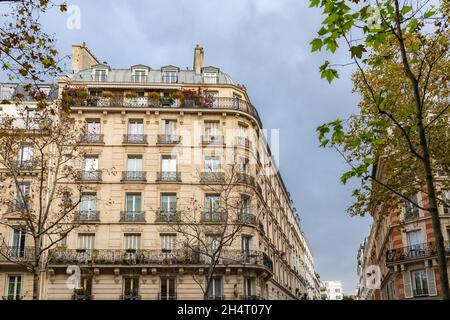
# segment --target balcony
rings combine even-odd
[[[9,205],[9,212],[26,212],[29,210],[31,210],[31,204],[23,201],[17,200],[13,200]]]
[[[224,139],[223,135],[202,135],[201,140],[202,145],[218,145],[223,146],[224,144]]]
[[[224,222],[226,217],[224,213],[223,215],[223,212],[217,211],[205,211],[201,213],[201,217],[200,221],[203,222]]]
[[[102,172],[98,170],[94,170],[90,171],[81,171],[79,175],[78,180],[82,181],[91,182],[97,182],[102,180]]]
[[[255,178],[252,176],[246,173],[237,173],[236,178],[237,182],[240,183],[246,184],[250,186],[254,186],[255,184]]]
[[[124,107],[139,108],[143,108],[148,107],[149,103],[147,98],[145,97],[135,97],[129,98],[125,97],[123,101],[123,105]]]
[[[258,226],[258,222],[255,215],[250,213],[240,213],[238,217],[238,221],[243,224]]]
[[[204,183],[213,182],[224,182],[225,178],[225,176],[224,172],[218,171],[217,172],[213,171],[207,171],[205,172],[201,172],[200,175],[200,181]]]
[[[157,137],[157,143],[160,144],[176,144],[180,143],[181,139],[180,135],[166,134],[159,134]]]
[[[147,135],[145,134],[124,134],[123,137],[123,144],[147,144]]]
[[[408,246],[401,248],[389,250],[386,253],[386,261],[387,265],[410,261],[419,260],[432,257],[437,255],[437,251],[436,246],[434,242],[427,242],[429,243],[424,243],[413,245]],[[450,242],[447,241],[444,245],[445,249],[447,255],[450,255]]]
[[[157,177],[156,181],[159,182],[181,182],[181,173],[176,171],[165,171],[161,172],[157,172]]]
[[[54,248],[49,250],[49,265],[56,266],[60,265],[65,267],[70,264],[86,265],[90,264],[101,265],[122,265],[131,266],[154,265],[182,265],[186,267],[190,265],[195,268],[199,265],[204,265],[208,264],[208,257],[196,251],[188,250],[134,250],[131,253],[130,250],[112,249],[103,249],[83,250]],[[223,250],[222,254],[218,260],[218,267],[235,266],[250,266],[261,267],[273,273],[273,267],[272,260],[264,252],[254,251],[243,252],[240,250]]]
[[[156,213],[155,222],[177,222],[181,221],[181,217],[179,213],[175,212],[165,211],[157,211]]]
[[[80,141],[78,141],[82,144],[104,144],[104,135],[102,134],[85,134],[80,137]]]
[[[158,295],[158,300],[177,300],[177,294],[175,293],[165,293],[159,292]]]
[[[145,212],[141,211],[121,211],[120,222],[145,222]]]
[[[141,296],[139,294],[135,293],[129,293],[127,294],[127,293],[125,294],[120,296],[119,299],[122,300],[141,300]]]
[[[34,256],[35,254],[34,247],[28,247],[6,246],[0,246],[0,262],[13,262],[11,263],[20,262],[30,262],[34,261]]]
[[[236,145],[240,147],[242,147],[248,149],[252,149],[252,145],[251,141],[247,138],[243,137],[236,137]]]
[[[19,160],[14,163],[14,165],[15,169],[20,171],[21,170],[33,170],[37,169],[39,162],[35,160]]]
[[[75,214],[75,221],[82,222],[96,222],[100,221],[99,212],[100,211],[82,210],[76,213]]]
[[[146,172],[140,171],[122,171],[122,177],[121,181],[146,181]]]

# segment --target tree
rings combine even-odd
[[[11,114],[3,117],[0,132],[0,164],[2,197],[0,199],[0,208],[3,208],[0,220],[0,225],[17,231],[18,240],[11,244],[1,239],[0,255],[9,261],[23,266],[33,274],[33,299],[39,299],[39,283],[46,266],[47,252],[65,238],[70,231],[77,227],[76,210],[80,202],[83,184],[76,183],[80,177],[77,167],[83,156],[83,150],[78,143],[83,132],[83,124],[74,120],[67,111],[56,104],[43,109],[31,111],[24,105],[11,105]],[[29,247],[23,243],[32,243]]]
[[[448,21],[450,5],[447,0],[435,6],[429,0],[417,1],[379,0],[375,1],[359,0],[348,1],[310,0],[311,7],[321,7],[325,18],[316,38],[311,43],[312,51],[319,51],[323,46],[333,54],[341,44],[348,48],[350,62],[338,65],[326,61],[320,68],[321,76],[330,82],[339,76],[337,68],[350,64],[356,66],[354,77],[355,90],[361,95],[360,114],[352,116],[345,121],[339,119],[318,127],[319,138],[322,147],[332,147],[339,151],[350,166],[350,170],[344,173],[341,178],[343,184],[352,178],[360,179],[360,186],[352,192],[356,202],[349,208],[352,214],[365,214],[368,210],[382,206],[384,213],[397,208],[399,203],[405,201],[413,206],[430,212],[436,244],[443,298],[450,299],[445,251],[437,205],[443,200],[437,190],[435,177],[438,171],[449,171],[448,139],[449,129],[449,36]],[[409,196],[421,189],[428,194],[428,203],[421,206]],[[382,168],[382,174],[370,174],[378,168]]]
[[[244,227],[251,224],[259,226],[256,211],[251,209],[256,206],[251,206],[251,196],[254,192],[254,183],[253,178],[245,173],[236,164],[230,164],[225,172],[209,171],[200,173],[206,191],[209,196],[203,206],[194,198],[183,208],[177,212],[175,219],[165,219],[173,222],[169,224],[170,230],[176,232],[179,239],[177,242],[183,256],[197,263],[206,265],[206,274],[198,271],[192,274],[193,279],[199,286],[203,293],[204,299],[219,298],[214,295],[209,295],[211,284],[214,278],[218,264],[235,264],[249,263],[256,261],[262,261],[263,257],[251,251],[249,247],[241,248],[241,244],[238,240]],[[168,214],[163,210],[160,214]]]

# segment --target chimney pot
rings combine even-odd
[[[194,68],[195,74],[201,74],[201,69],[203,66],[203,61],[204,55],[203,48],[198,44],[196,44],[196,46],[194,50]]]

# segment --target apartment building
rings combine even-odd
[[[335,281],[324,281],[324,287],[326,288],[326,292],[325,297],[326,295],[326,300],[343,300],[344,295],[342,281],[338,280],[333,280]]]
[[[298,299],[305,295],[317,295],[313,256],[286,188],[273,160],[270,149],[263,136],[261,120],[255,107],[251,104],[245,86],[235,83],[231,77],[216,67],[203,65],[204,51],[199,45],[195,46],[193,69],[184,69],[171,65],[155,69],[145,65],[135,65],[125,69],[116,69],[100,62],[84,44],[72,46],[72,72],[57,82],[57,101],[68,99],[67,90],[80,90],[88,94],[71,102],[73,116],[86,123],[86,133],[79,142],[86,150],[84,159],[80,165],[80,182],[85,186],[75,218],[79,226],[48,252],[46,268],[39,287],[42,299],[204,299],[289,299]],[[221,253],[209,291],[204,294],[201,289],[208,271],[206,260],[180,254],[180,235],[170,225],[179,219],[179,212],[195,200],[203,211],[199,223],[221,222],[216,210],[219,196],[208,187],[224,177],[228,168],[237,165],[242,186],[240,219],[243,225],[233,243]],[[0,289],[6,299],[31,299],[32,277],[27,271],[10,261],[0,258]],[[29,241],[21,229],[2,228],[0,233],[10,249],[16,250],[26,260]],[[79,268],[81,279],[79,288],[75,290],[66,284],[75,266]],[[206,241],[214,245],[214,235],[205,235]],[[3,111],[12,110],[15,106],[5,104]]]
[[[435,243],[435,238],[430,213],[412,205],[408,200],[400,203],[397,210],[391,210],[387,213],[383,211],[382,205],[373,208],[370,213],[373,219],[370,233],[358,250],[358,272],[360,280],[360,285],[358,289],[358,298],[373,300],[424,299],[441,299],[441,286],[437,261],[437,253]],[[448,204],[450,197],[450,191],[442,189],[443,182],[449,180],[445,173],[437,171],[436,184],[443,197],[447,202],[443,202],[438,209],[447,257],[447,265],[450,261],[450,208]],[[410,200],[422,207],[426,207],[428,201],[426,187],[411,196]],[[380,177],[382,165],[378,164],[374,174]]]

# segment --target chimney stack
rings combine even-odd
[[[72,48],[72,69],[73,73],[75,73],[81,70],[89,68],[92,66],[100,63],[96,57],[90,52],[85,42],[84,42],[80,45],[73,45]]]
[[[203,59],[204,55],[203,48],[198,45],[197,43],[194,52],[194,64],[193,69],[194,67],[195,74],[201,74],[201,69],[203,66]]]

